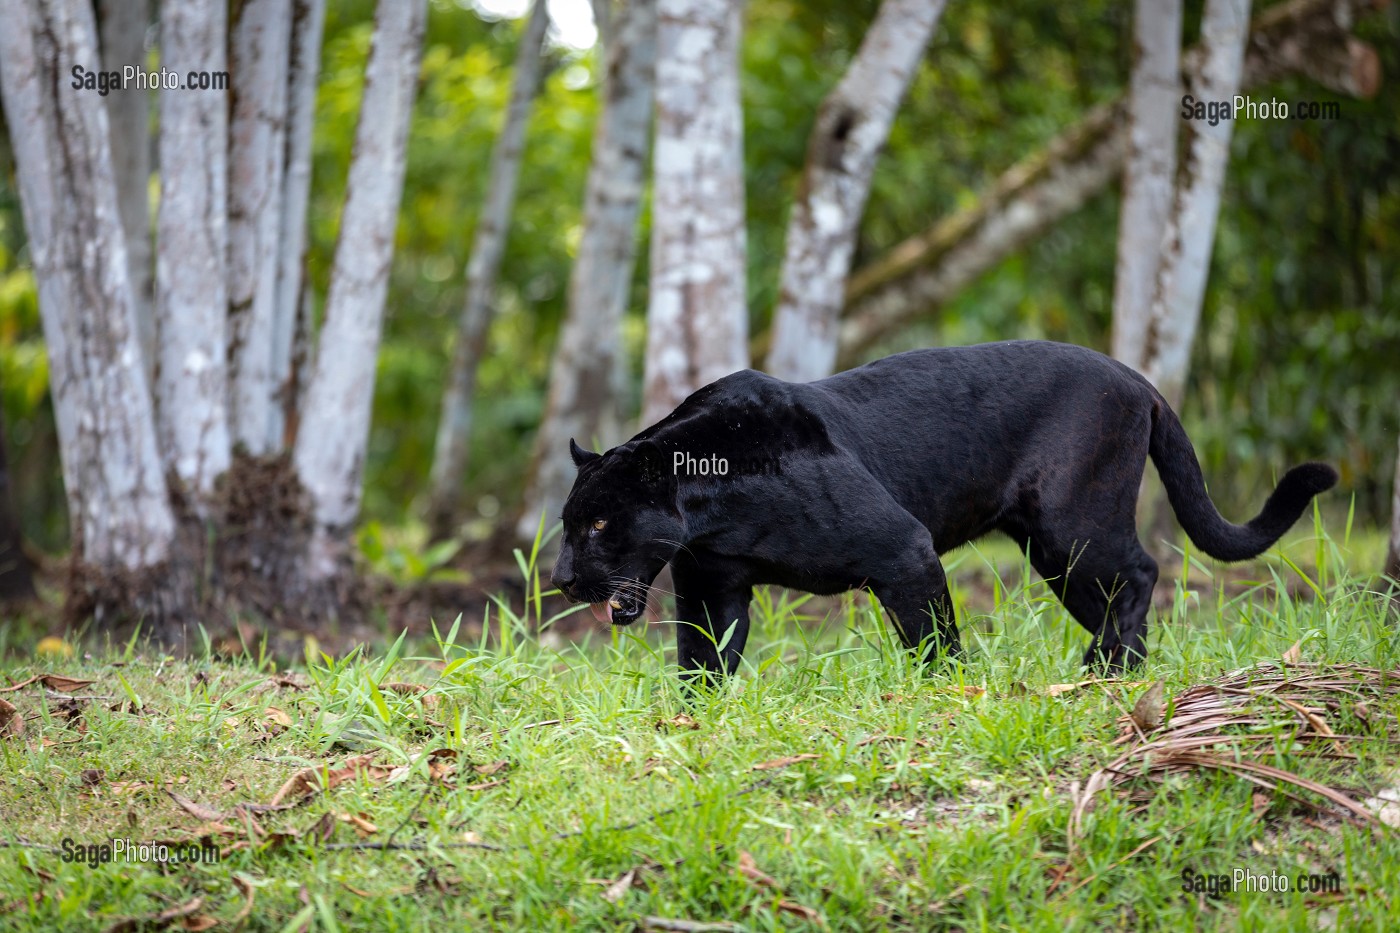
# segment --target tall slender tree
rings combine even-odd
[[[229,134],[229,249],[228,274],[231,419],[234,441],[255,456],[273,452],[275,419],[272,413],[281,383],[273,369],[279,243],[286,126],[291,5],[285,0],[248,0],[231,6],[229,54],[232,94]]]
[[[294,449],[295,472],[311,496],[314,525],[305,572],[310,586],[338,585],[347,577],[354,523],[358,519],[377,356],[404,173],[407,136],[416,88],[426,16],[426,0],[380,0],[376,14],[376,31],[368,65],[340,229],[318,352]]]
[[[1134,59],[1128,102],[1128,151],[1124,167],[1117,250],[1112,335],[1112,356],[1138,369],[1142,367],[1152,300],[1160,263],[1162,239],[1172,202],[1176,168],[1177,128],[1179,124],[1181,0],[1136,0],[1134,18]]]
[[[155,389],[159,436],[167,470],[177,479],[192,511],[201,518],[210,519],[215,481],[230,467],[231,445],[228,411],[227,322],[227,256],[228,107],[223,94],[166,89],[159,92],[161,195],[158,213],[157,286],[156,309],[159,366]],[[221,0],[186,0],[166,6],[162,13],[162,59],[166,67],[183,75],[194,69],[223,70],[227,45],[226,3]]]
[[[298,406],[295,349],[301,334],[303,353],[309,336],[309,302],[303,300],[307,292],[305,265],[307,241],[307,213],[311,184],[312,137],[326,0],[293,0],[288,86],[286,150],[280,214],[278,263],[271,364],[277,396],[270,413],[269,440],[273,450],[287,445],[287,423],[294,420]]]
[[[587,177],[582,232],[570,280],[566,314],[554,353],[545,413],[536,437],[517,535],[523,540],[534,537],[541,513],[556,517],[573,480],[575,468],[569,454],[569,440],[608,445],[621,440],[623,379],[629,368],[622,352],[622,326],[637,257],[637,230],[646,170],[647,143],[651,126],[656,59],[656,0],[631,0],[615,16],[607,36],[601,85],[602,109],[593,140],[592,159]]]
[[[746,241],[744,202],[743,141],[738,59],[743,0],[659,0],[656,106],[647,347],[644,374],[643,424],[655,423],[698,387],[747,366]]]
[[[466,300],[459,319],[453,358],[442,400],[429,485],[429,526],[434,539],[450,537],[460,516],[461,495],[468,454],[478,367],[485,349],[487,333],[496,305],[496,293],[524,151],[524,132],[541,83],[543,48],[549,17],[545,0],[535,0],[520,42],[505,119],[492,154],[486,188],[486,202],[477,221],[467,272]]]
[[[1162,254],[1143,343],[1141,370],[1173,406],[1179,405],[1184,388],[1190,349],[1194,341],[1204,297],[1233,129],[1233,120],[1219,120],[1214,126],[1204,121],[1191,121],[1186,130],[1186,154],[1161,244]],[[1231,101],[1240,87],[1249,22],[1250,0],[1207,0],[1201,28],[1202,38],[1200,53],[1189,73],[1189,92],[1198,100]]]
[[[788,229],[779,300],[774,316],[772,349],[765,368],[776,377],[796,381],[810,381],[832,374],[836,360],[839,318],[859,228],[879,152],[885,144],[896,113],[942,11],[945,0],[884,0],[846,74],[822,103],[809,141],[803,177]]]

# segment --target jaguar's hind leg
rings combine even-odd
[[[1086,666],[1115,673],[1138,666],[1146,657],[1147,616],[1158,573],[1157,564],[1142,548],[1135,536],[1126,539],[1121,537],[1095,542],[1088,539],[1065,548],[1052,550],[1036,539],[1031,539],[1028,549],[1032,564],[1060,599],[1070,613],[1093,637],[1083,662]]]

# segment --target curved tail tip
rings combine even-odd
[[[1339,480],[1339,475],[1336,469],[1329,464],[1318,462],[1308,462],[1295,467],[1289,471],[1287,477],[1295,483],[1310,496],[1314,496],[1335,486]]]

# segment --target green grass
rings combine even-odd
[[[779,592],[759,594],[744,671],[717,695],[689,700],[676,679],[668,625],[608,634],[556,651],[525,635],[524,609],[504,610],[499,640],[460,645],[455,634],[304,665],[305,690],[280,685],[268,659],[172,661],[121,645],[79,660],[4,662],[11,682],[46,671],[94,679],[80,715],[71,722],[35,687],[3,694],[26,716],[25,735],[0,741],[0,902],[0,928],[98,930],[204,898],[191,916],[249,930],[634,929],[647,916],[736,924],[745,929],[1370,929],[1390,928],[1400,881],[1400,844],[1393,833],[1356,828],[1218,773],[1172,778],[1135,802],[1103,796],[1070,858],[1065,840],[1073,787],[1117,754],[1118,720],[1144,688],[1120,684],[1046,696],[1047,685],[1078,680],[1085,637],[1040,582],[1021,583],[1014,554],[967,550],[956,559],[993,581],[988,605],[963,599],[964,660],[930,676],[915,667],[866,599],[848,599],[824,618],[794,622],[817,604]],[[1149,663],[1134,681],[1164,680],[1168,694],[1282,653],[1299,641],[1304,659],[1400,669],[1388,606],[1344,570],[1345,548],[1317,535],[1256,565],[1258,586],[1193,591],[1209,568],[1199,563],[1154,625]],[[221,812],[241,801],[265,803],[299,770],[371,752],[384,767],[411,765],[396,782],[366,772],[293,809],[255,815],[264,834],[213,864],[84,866],[38,846],[192,838],[202,821],[181,809],[163,787]],[[1363,793],[1395,784],[1398,702],[1371,708],[1371,737],[1347,744],[1357,761],[1315,760],[1280,739],[1271,763]],[[1212,900],[1182,893],[1181,871],[1338,872],[1342,895],[1321,901],[1296,893],[1234,893]],[[429,780],[428,749],[455,750],[453,787]],[[607,885],[643,865],[633,886],[606,900]],[[247,837],[248,825],[229,815],[224,847]],[[339,817],[353,814],[379,828],[364,838]],[[384,851],[343,846],[390,841],[424,847]],[[744,852],[776,888],[740,872]],[[797,755],[816,756],[761,771],[753,766]],[[425,694],[397,692],[392,682],[422,684]]]

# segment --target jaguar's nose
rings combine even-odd
[[[551,584],[565,595],[570,596],[569,589],[575,581],[574,574],[565,572],[561,573],[557,567],[551,574]]]

